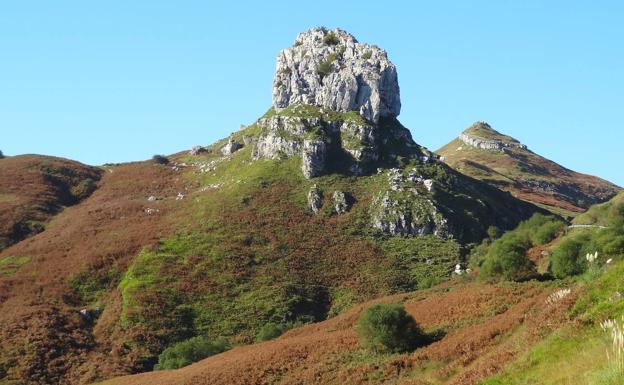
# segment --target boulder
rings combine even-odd
[[[318,213],[322,206],[322,196],[320,190],[319,190],[317,185],[315,183],[308,193],[308,205],[311,211],[316,214]]]
[[[332,196],[334,207],[335,212],[340,215],[345,213],[349,210],[350,206],[348,201],[347,196],[344,192],[340,191],[335,191]]]
[[[189,152],[190,155],[198,155],[207,152],[206,148],[202,147],[203,146],[195,145],[197,146],[193,146]]]
[[[227,141],[227,142],[221,149],[222,154],[226,156],[230,155],[234,153],[240,149],[243,148],[243,145],[239,143],[235,140],[231,138]]]

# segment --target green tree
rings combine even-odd
[[[372,306],[365,310],[359,318],[356,328],[361,340],[363,346],[375,352],[387,352],[391,353],[412,351],[417,347],[423,345],[426,341],[426,337],[423,333],[413,317],[406,312],[404,306],[400,304],[379,304]]]
[[[482,267],[481,274],[487,278],[501,277],[508,280],[519,280],[524,279],[535,273],[535,266],[528,258],[526,254],[532,243],[525,236],[513,233],[509,233],[504,236],[493,243],[490,248]]]
[[[583,252],[584,244],[589,240],[588,237],[576,237],[574,238],[567,238],[563,240],[553,252],[551,256],[551,261],[550,269],[554,276],[558,278],[562,278],[568,276],[580,274],[584,272],[587,268],[587,261]]]

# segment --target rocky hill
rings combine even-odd
[[[253,344],[262,328],[271,322],[285,328],[325,320],[369,299],[428,287],[450,278],[457,264],[465,264],[466,244],[483,239],[490,225],[508,230],[541,209],[454,170],[416,142],[398,120],[400,100],[396,69],[381,48],[361,43],[344,31],[318,28],[300,34],[292,46],[279,53],[273,89],[273,106],[260,119],[216,143],[148,161],[102,167],[97,189],[91,195],[43,224],[45,230],[0,252],[0,266],[11,265],[10,269],[0,270],[0,383],[84,384],[120,375],[152,370],[160,353],[169,346],[196,336],[227,339],[231,345]],[[13,186],[12,180],[4,180],[5,188]]]
[[[586,210],[590,205],[606,201],[621,191],[620,187],[597,177],[574,172],[531,151],[516,139],[500,133],[484,122],[477,122],[460,134],[458,138],[452,141],[437,151],[445,163],[465,174],[511,193],[516,197],[538,205],[566,217],[572,217]]]

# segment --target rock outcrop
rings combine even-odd
[[[284,50],[279,54],[273,85],[273,108],[255,123],[260,132],[254,142],[253,159],[278,159],[298,156],[302,157],[302,173],[307,178],[314,178],[332,172],[338,172],[362,175],[372,172],[381,161],[392,164],[397,158],[426,160],[430,159],[413,140],[409,131],[396,120],[401,108],[400,95],[395,66],[388,60],[386,52],[375,46],[360,43],[351,35],[339,29],[331,30],[316,28],[299,34],[293,47]]]
[[[441,214],[433,200],[433,182],[420,176],[416,170],[409,170],[406,175],[401,169],[390,169],[388,173],[388,190],[379,193],[373,201],[371,212],[372,225],[379,233],[395,236],[411,236],[434,235],[441,238],[452,238],[447,219]]]
[[[243,147],[243,145],[239,143],[235,140],[231,138],[227,140],[227,142],[221,149],[222,154],[226,156],[230,155],[237,151]]]
[[[282,51],[278,56],[276,70],[273,83],[273,106],[278,111],[294,104],[306,104],[326,107],[341,112],[356,111],[366,120],[376,123],[383,117],[395,117],[399,115],[401,106],[396,67],[388,59],[386,52],[377,46],[359,43],[351,34],[339,29],[330,31],[324,28],[314,28],[298,35],[293,46]]]
[[[309,192],[307,197],[308,199],[308,206],[311,211],[315,214],[317,214],[320,210],[322,206],[322,196],[320,191],[317,185],[313,185]]]
[[[465,144],[479,149],[504,152],[503,151],[508,148],[517,148],[526,150],[527,146],[514,140],[501,140],[481,137],[467,132],[472,130],[479,129],[488,132],[492,132],[500,136],[500,134],[492,129],[490,125],[484,122],[477,122],[470,128],[459,135],[459,140]]]
[[[340,191],[335,191],[332,196],[332,198],[334,206],[334,211],[338,214],[340,215],[345,213],[349,210],[350,206],[349,204],[347,195],[344,192]]]
[[[203,153],[207,152],[206,148],[198,145],[194,146],[193,146],[189,152],[190,155],[199,155]]]

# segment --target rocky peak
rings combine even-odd
[[[504,135],[494,129],[487,123],[482,121],[478,121],[462,132],[459,137],[460,141],[469,146],[485,150],[502,151],[509,148],[527,149],[526,145],[522,144],[517,140],[509,136]]]
[[[400,97],[396,68],[389,60],[385,51],[373,45],[359,43],[352,35],[340,29],[328,30],[324,28],[314,28],[298,35],[292,47],[285,49],[279,53],[273,84],[273,106],[277,112],[294,104],[305,104],[326,107],[339,112],[356,111],[365,119],[376,124],[382,117],[398,117],[401,108]]]

